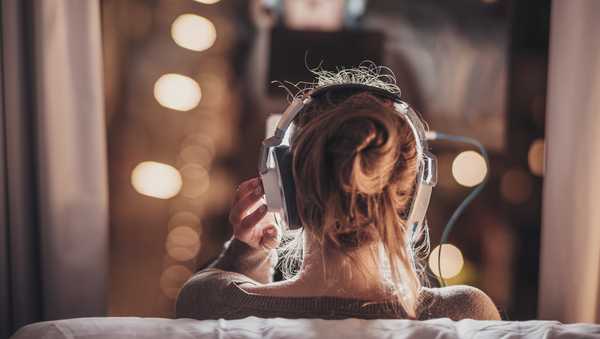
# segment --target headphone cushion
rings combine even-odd
[[[301,227],[301,225],[296,202],[296,192],[292,169],[293,161],[293,156],[289,146],[285,145],[275,147],[273,150],[275,157],[284,200],[283,204],[287,215],[287,224],[290,229],[297,229]]]

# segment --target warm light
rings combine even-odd
[[[209,175],[207,170],[202,166],[198,164],[189,164],[180,169],[181,171],[184,183],[182,191],[182,195],[186,197],[191,199],[199,197],[207,191],[209,187]]]
[[[212,22],[206,18],[195,14],[182,14],[174,21],[171,27],[171,35],[174,41],[181,47],[195,51],[202,51],[208,49],[215,43],[216,37],[216,29]]]
[[[464,262],[463,256],[460,250],[456,246],[449,244],[443,244],[440,261],[441,265],[441,274],[444,279],[449,279],[458,275],[463,268]],[[434,274],[439,277],[440,272],[438,268],[438,254],[440,250],[440,246],[438,244],[431,252],[429,258],[429,267]]]
[[[501,178],[500,185],[500,191],[503,198],[509,202],[515,204],[520,204],[526,202],[530,198],[532,191],[532,184],[530,175],[525,171],[517,168],[508,170]]]
[[[221,0],[194,0],[194,1],[205,4],[214,4],[219,2]]]
[[[535,139],[532,143],[529,149],[528,154],[528,162],[530,170],[533,174],[539,176],[543,176],[544,172],[544,162],[545,144],[543,139]]]
[[[207,168],[210,166],[213,159],[213,154],[210,148],[203,145],[190,145],[182,149],[179,155],[179,162],[182,166],[188,164],[193,164],[191,163],[199,164]]]
[[[189,269],[184,266],[180,265],[175,265],[169,267],[162,272],[160,279],[160,285],[161,289],[166,296],[172,299],[175,299],[185,281],[193,274]]]
[[[456,181],[462,186],[471,187],[478,185],[484,180],[487,173],[487,166],[483,157],[478,153],[474,151],[465,151],[457,155],[452,164],[452,174]]]
[[[215,146],[214,142],[211,137],[205,134],[201,133],[195,133],[187,136],[184,140],[181,145],[182,149],[188,146],[199,145],[207,148],[211,154],[215,154]]]
[[[183,111],[187,111],[196,107],[199,103],[202,97],[200,87],[196,81],[186,76],[171,73],[161,76],[156,82],[154,86],[154,95],[157,101],[163,106],[174,110]]]
[[[131,177],[131,184],[138,193],[149,196],[162,199],[168,199],[178,194],[182,186],[182,178],[178,170],[169,165],[151,161],[146,161],[137,165],[132,172]]]
[[[188,226],[180,226],[171,230],[167,236],[166,249],[169,256],[178,261],[185,261],[193,259],[200,249],[200,239],[198,233]]]
[[[200,226],[200,220],[198,216],[192,212],[186,211],[181,211],[172,215],[168,222],[168,228],[171,229],[175,228],[179,226],[187,226],[196,229]]]

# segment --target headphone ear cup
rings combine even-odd
[[[287,224],[289,229],[297,229],[302,226],[299,218],[296,200],[296,194],[295,183],[293,177],[293,172],[292,168],[293,162],[293,156],[289,146],[278,146],[273,149],[276,160],[281,185],[285,214],[287,218]]]

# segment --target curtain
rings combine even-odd
[[[108,277],[108,202],[105,127],[103,106],[100,19],[99,3],[95,0],[3,0],[1,5],[2,29],[2,47],[0,133],[0,337],[7,337],[20,327],[35,321],[105,314]]]
[[[600,19],[600,0],[573,0],[569,1],[555,0],[552,7],[547,105],[546,142],[546,170],[543,203],[542,248],[541,252],[539,302],[539,317],[545,319],[555,319],[565,322],[600,322],[600,181],[598,177],[600,170],[600,46],[598,23]]]

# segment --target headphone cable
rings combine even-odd
[[[482,144],[478,141],[469,137],[446,134],[440,132],[428,131],[426,135],[428,139],[433,141],[438,140],[448,141],[452,142],[465,144],[473,146],[477,148],[484,159],[486,167],[486,172],[483,179],[465,198],[457,207],[452,214],[445,226],[441,235],[439,249],[437,257],[438,271],[438,281],[442,287],[446,287],[447,285],[441,271],[441,254],[443,247],[448,241],[449,236],[456,222],[470,203],[480,194],[488,180],[489,176],[489,158],[487,152]]]

